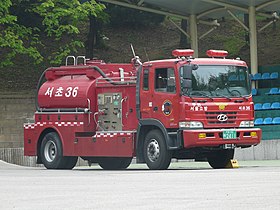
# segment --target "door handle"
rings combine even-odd
[[[158,107],[154,107],[153,109],[154,111],[158,111]]]

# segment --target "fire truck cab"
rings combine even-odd
[[[39,82],[35,116],[35,122],[24,124],[24,139],[25,155],[37,156],[38,163],[43,163],[47,169],[70,169],[74,167],[79,157],[94,163],[98,163],[103,169],[125,169],[130,165],[132,158],[136,157],[137,163],[146,163],[150,169],[167,169],[172,158],[187,159],[205,158],[213,168],[224,168],[233,157],[235,147],[244,148],[259,144],[261,137],[261,130],[254,127],[254,112],[248,68],[245,62],[237,59],[226,59],[227,52],[212,50],[207,51],[208,58],[192,58],[193,50],[174,50],[172,53],[175,58],[171,59],[151,61],[142,64],[139,58],[135,57],[130,64],[107,64],[102,61],[92,60],[79,65],[65,66],[47,69],[43,74]],[[44,77],[47,81],[42,83]]]

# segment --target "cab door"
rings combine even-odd
[[[166,128],[178,128],[179,106],[180,106],[179,99],[179,88],[176,84],[178,83],[174,66],[152,66],[148,69],[144,69],[143,76],[143,89],[145,86],[149,89],[143,90],[141,100],[141,114],[142,118],[150,118],[159,120]],[[144,82],[146,77],[146,83]],[[148,79],[148,85],[146,84]]]
[[[143,119],[148,119],[152,117],[152,87],[151,78],[153,77],[153,73],[151,69],[151,67],[144,67],[143,70],[141,77],[143,79],[139,82],[141,83],[140,88],[140,118]]]

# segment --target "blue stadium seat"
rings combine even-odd
[[[245,76],[244,75],[240,75],[239,78],[240,82],[241,81],[245,80]]]
[[[254,104],[254,110],[262,110],[262,104],[261,103],[258,103]]]
[[[252,96],[256,96],[258,93],[257,89],[253,88],[252,91]]]
[[[272,102],[271,109],[280,109],[280,103],[278,102],[274,102],[273,104]]]
[[[262,110],[267,110],[271,109],[271,103],[264,103],[262,106]]]
[[[270,117],[268,117],[264,119],[263,122],[264,125],[271,125],[272,123],[272,118]]]
[[[257,73],[253,76],[253,80],[261,80],[262,76],[261,78],[261,73]]]
[[[270,73],[266,73],[268,72],[262,74],[262,80],[269,80],[270,78]]]
[[[279,89],[277,88],[271,88],[268,94],[267,92],[266,94],[271,95],[279,94]]]
[[[252,74],[249,74],[249,76],[250,80],[254,80],[254,78]]]
[[[262,125],[263,123],[263,118],[259,118],[255,119],[254,125]]]
[[[229,81],[237,81],[237,76],[236,75],[232,75],[229,77]]]
[[[270,79],[278,79],[278,72],[273,72],[272,74],[271,72]]]
[[[277,117],[273,118],[273,119],[272,123],[278,125],[280,125],[280,117]]]

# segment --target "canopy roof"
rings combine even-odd
[[[172,13],[179,14],[184,16],[195,15],[201,16],[201,18],[217,18],[230,15],[225,11],[228,9],[232,10],[238,13],[242,12],[243,13],[248,13],[248,7],[252,6],[256,8],[257,13],[263,14],[265,17],[270,15],[266,13],[274,12],[280,9],[280,0],[218,0],[220,1],[212,0],[145,0],[143,1],[138,1],[144,4],[155,6],[162,9],[162,10],[169,11]]]
[[[271,18],[273,13],[280,11],[280,0],[215,0],[100,0],[100,1],[114,4],[141,10],[148,11],[165,15],[170,16],[175,16],[180,17],[183,19],[188,19],[190,15],[196,15],[199,20],[218,19],[222,17],[229,16],[228,10],[235,14],[240,14],[249,13],[248,7],[254,7],[258,15],[266,17]]]
[[[198,56],[198,48],[197,25],[199,23],[216,26],[219,26],[219,19],[223,17],[230,16],[234,18],[243,28],[249,32],[250,38],[250,52],[252,73],[258,73],[257,48],[257,36],[256,15],[272,19],[271,21],[258,31],[262,30],[270,24],[279,19],[278,15],[280,10],[280,0],[100,0],[101,2],[105,2],[140,10],[151,12],[168,16],[172,16],[189,20],[190,28],[189,35],[186,31],[185,34],[190,37],[192,47],[195,51],[195,55]],[[249,14],[249,26],[247,26],[236,16],[240,14]]]

